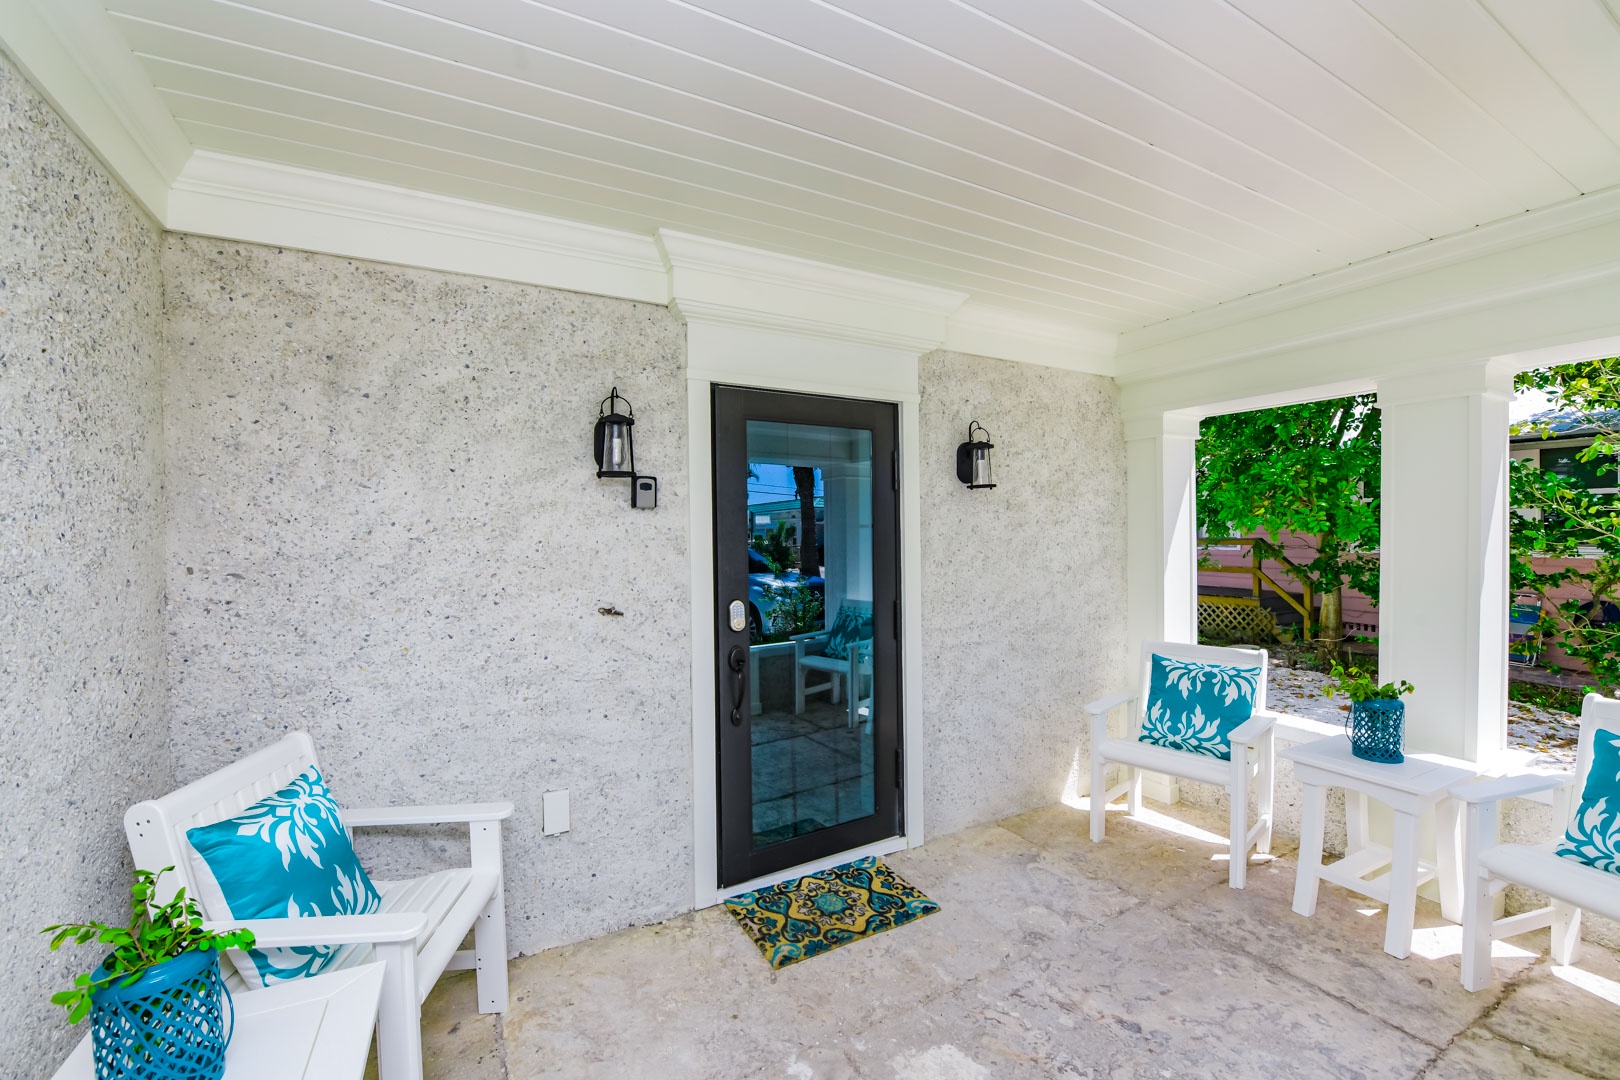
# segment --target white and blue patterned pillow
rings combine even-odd
[[[842,659],[847,658],[849,645],[872,640],[874,633],[874,618],[870,603],[855,601],[846,601],[840,608],[830,629],[825,649],[825,655]]]
[[[1563,840],[1555,850],[1557,854],[1580,861],[1604,871],[1620,874],[1620,735],[1600,729],[1593,739],[1593,755],[1579,806]]]
[[[223,918],[231,920],[375,913],[381,906],[381,897],[358,861],[340,816],[341,811],[313,765],[288,785],[231,818],[187,831],[187,838],[206,872],[195,874],[210,916],[221,902],[227,910]],[[250,965],[238,954],[232,954],[244,978],[267,986],[279,981],[316,974],[333,966],[352,946],[311,946],[249,950]]]
[[[1231,757],[1230,733],[1252,715],[1257,694],[1259,669],[1185,661],[1152,654],[1148,696],[1139,741],[1227,760]]]

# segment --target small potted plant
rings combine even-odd
[[[1404,705],[1400,698],[1416,689],[1406,680],[1379,684],[1357,667],[1343,668],[1335,661],[1323,690],[1329,698],[1341,693],[1352,701],[1346,725],[1349,729],[1352,753],[1367,760],[1384,763],[1399,763],[1404,761],[1403,745]]]
[[[219,974],[218,950],[252,947],[255,936],[246,928],[222,933],[204,930],[202,914],[182,887],[167,904],[155,903],[157,881],[169,868],[156,873],[137,869],[131,892],[132,917],[127,928],[96,922],[52,925],[42,932],[54,934],[49,947],[54,951],[66,943],[111,945],[111,951],[94,972],[76,976],[71,989],[52,994],[51,1001],[66,1008],[70,1024],[90,1016],[96,1080],[218,1080],[223,1075],[229,1034],[221,998],[229,999]]]

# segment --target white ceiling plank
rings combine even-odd
[[[1185,182],[1210,185],[1196,194],[1183,194],[1164,183],[1146,184],[1125,171],[1094,164],[1090,159],[1033,146],[921,96],[911,95],[892,107],[893,119],[872,117],[896,91],[875,81],[859,98],[865,110],[829,101],[784,85],[787,80],[822,86],[824,93],[844,96],[860,73],[712,19],[688,25],[697,12],[683,5],[643,5],[636,0],[558,0],[557,5],[505,5],[477,12],[480,26],[540,49],[562,48],[605,69],[632,70],[660,86],[698,96],[707,94],[746,103],[747,113],[843,143],[875,149],[974,186],[1049,208],[1085,207],[1087,215],[1112,213],[1129,220],[1138,213],[1251,250],[1284,254],[1299,247],[1298,240],[1233,209],[1211,211],[1207,201],[1223,195],[1249,203],[1227,185],[1209,184],[1208,176],[1188,175]],[[468,17],[458,0],[399,0],[413,9],[432,11],[444,18]],[[712,60],[663,42],[668,39],[693,42],[711,50],[727,49],[724,60]],[[988,141],[965,153],[954,142],[974,138]],[[662,39],[654,43],[636,34],[656,26]],[[627,26],[613,28],[599,21],[618,16]],[[744,66],[772,72],[773,79],[745,71]],[[748,114],[733,117],[740,127],[752,126]],[[563,3],[579,9],[573,16],[562,13]]]
[[[253,108],[165,88],[164,92],[181,121],[257,132],[290,141],[333,144],[377,158],[484,178],[514,188],[572,192],[576,200],[596,190],[641,198],[659,198],[667,204],[744,220],[765,220],[812,236],[829,231],[827,220],[783,208],[767,207],[765,214],[752,213],[746,200],[668,178],[603,167],[581,169],[577,159],[531,147],[520,162],[500,160],[489,155],[491,140],[473,131],[454,132],[456,138],[431,145],[413,140],[424,124],[409,117],[379,115],[377,110],[327,100],[320,121],[308,119],[311,112],[292,90],[264,97],[265,108]],[[982,280],[1043,292],[1056,304],[1089,296],[1114,304],[1114,314],[1174,309],[1179,300],[1158,290],[1122,291],[1087,285],[1051,272],[1034,259],[1020,263],[994,260],[928,246],[915,239],[848,228],[843,234],[868,246],[905,253],[920,264],[943,263],[976,274]],[[219,77],[187,79],[188,72],[164,70],[166,88],[188,84],[203,91],[219,85]]]
[[[1517,210],[1547,204],[1577,194],[1578,190],[1474,102],[1469,100],[1431,65],[1350,0],[1316,0],[1308,5],[1292,0],[1228,0],[1237,7],[1466,166],[1491,180]]]
[[[1059,274],[1074,284],[1085,279],[1107,291],[1160,297],[1210,295],[1210,288],[1179,275],[1147,277],[1144,269],[1101,252],[1098,262],[1114,264],[1113,270],[1086,263],[1087,253],[1038,233],[1027,232],[1040,250],[1039,254],[994,237],[960,233],[923,220],[899,218],[857,203],[839,202],[803,186],[787,191],[761,183],[749,184],[696,159],[642,155],[609,164],[641,172],[646,185],[655,190],[659,184],[688,183],[708,188],[722,202],[736,200],[739,194],[758,200],[775,200],[763,212],[808,210],[825,216],[822,227],[880,228],[909,243],[922,238],[942,246],[941,256],[957,251],[977,257],[998,257],[1015,269],[1024,261],[1041,264],[1042,273]],[[266,78],[286,75],[289,59],[253,49],[192,38],[186,49],[168,41],[173,60],[150,58],[147,66],[160,85],[207,97],[269,108],[273,112],[303,112],[314,117],[364,95],[355,85],[365,79],[326,69],[299,80],[313,90],[299,102],[289,103],[301,91],[285,90]],[[585,166],[608,158],[591,155],[601,140],[577,131],[551,132],[543,142],[525,138],[534,128],[503,112],[473,118],[457,103],[433,116],[434,107],[447,104],[409,87],[383,86],[373,100],[389,101],[387,110],[370,103],[376,123],[393,126],[394,135],[413,134],[415,141],[462,140],[493,131],[479,151],[495,159],[505,155],[511,160],[539,155],[571,155]],[[230,74],[194,66],[199,59],[225,66]],[[415,113],[398,112],[415,104]]]
[[[1373,223],[1386,224],[1384,216],[1129,87],[963,7],[942,4],[928,8],[872,2],[832,7],[809,3],[760,5],[746,0],[696,0],[701,7],[780,39],[794,41],[885,82],[1029,134],[1055,146],[1077,145],[1095,159],[1171,190],[1199,192],[1203,203],[1287,230],[1314,227],[1325,236],[1351,235]],[[549,0],[581,6],[584,0]],[[1084,8],[1069,8],[1070,15],[1081,17]],[[1241,201],[1231,200],[1234,186]]]
[[[1603,129],[1612,142],[1620,143],[1620,47],[1620,6],[1599,0],[1479,0],[1496,19],[1560,86],[1594,123]]]
[[[1421,216],[1427,235],[1467,227],[1496,212],[1502,200],[1484,177],[1462,164],[1246,14],[1224,2],[1170,5],[1158,0],[1094,0],[1190,58],[1220,74],[1394,180],[1423,194],[1433,206]]]
[[[939,12],[872,0],[835,0],[840,6],[907,33],[1027,87],[1064,106],[1084,110],[1108,124],[1288,206],[1311,218],[1326,236],[1338,231],[1364,238],[1370,229],[1387,232],[1392,243],[1411,242],[1411,223],[1432,210],[1426,198],[1326,140],[1248,92],[1103,9],[1087,4],[1034,6],[993,0],[945,5]],[[1071,39],[1091,42],[1087,61],[1079,60],[1067,46]],[[1377,202],[1363,199],[1356,185],[1367,185],[1382,197]]]
[[[691,117],[689,125],[673,125],[577,94],[571,95],[511,77],[485,73],[474,64],[491,50],[510,56],[511,45],[420,19],[404,26],[418,36],[456,43],[449,60],[437,61],[399,47],[321,33],[306,25],[213,4],[183,4],[175,0],[125,0],[120,10],[175,17],[177,8],[221,36],[234,32],[252,42],[272,44],[288,54],[350,64],[429,92],[446,93],[471,101],[501,102],[501,107],[636,144],[660,146],[763,175],[788,176],[831,193],[893,205],[908,204],[912,215],[982,213],[989,228],[1020,227],[1093,245],[1100,250],[1125,253],[1163,269],[1180,268],[1196,275],[1198,260],[1217,266],[1251,267],[1265,261],[1262,253],[1191,235],[1184,229],[1098,201],[1073,200],[1077,206],[1105,220],[1098,224],[1021,199],[1002,196],[937,173],[916,170],[839,143],[806,153],[800,131],[779,125],[745,123],[752,117],[713,112]],[[161,55],[169,48],[214,49],[218,44],[187,42],[187,33],[125,19],[125,30],[142,50]],[[793,150],[841,166],[838,170],[790,158]],[[1129,245],[1134,236],[1158,252]],[[612,86],[580,87],[608,93]],[[219,12],[225,20],[210,21]]]
[[[557,178],[544,189],[506,185],[444,151],[430,156],[447,167],[402,162],[395,157],[376,157],[356,150],[354,136],[342,130],[302,121],[308,139],[298,140],[184,119],[179,124],[190,137],[221,152],[274,161],[296,161],[303,167],[444,194],[617,228],[630,227],[642,232],[654,221],[737,242],[747,241],[796,256],[850,265],[950,288],[963,288],[1001,303],[1074,319],[1094,319],[1099,326],[1115,327],[1123,320],[1144,324],[1158,319],[1152,308],[1144,316],[1083,298],[1052,297],[1027,287],[1009,287],[1003,281],[941,267],[938,263],[865,248],[831,237],[738,219],[730,215],[667,200],[623,196],[599,186]],[[621,203],[629,208],[629,213],[606,213]]]
[[[1427,0],[1419,5],[1403,0],[1356,0],[1365,9],[1408,46],[1422,55],[1445,77],[1582,192],[1607,186],[1620,169],[1620,149],[1572,101],[1548,74],[1477,0]],[[1588,0],[1578,0],[1576,5],[1591,11]]]

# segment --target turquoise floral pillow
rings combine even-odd
[[[1604,871],[1620,874],[1620,735],[1600,729],[1593,739],[1593,755],[1579,806],[1563,840],[1555,850],[1557,854],[1580,861]]]
[[[825,650],[825,655],[842,659],[847,658],[849,646],[854,643],[871,640],[874,633],[874,619],[870,604],[850,601],[842,604],[831,627]]]
[[[1173,659],[1153,653],[1148,697],[1139,741],[1227,760],[1231,757],[1230,733],[1252,715],[1257,694],[1259,670]]]
[[[375,913],[382,899],[357,859],[335,803],[317,768],[312,766],[286,787],[257,802],[235,817],[187,831],[187,838],[202,864],[196,877],[205,907],[212,917],[221,903],[228,910],[220,917],[231,920]],[[250,949],[251,967],[235,956],[244,978],[267,985],[328,970],[356,946],[313,946],[278,949]]]

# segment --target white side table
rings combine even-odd
[[[372,963],[332,973],[296,980],[274,987],[233,993],[235,1028],[226,1055],[225,1080],[358,1080],[363,1076],[378,1011],[384,964]],[[53,1080],[94,1080],[91,1038],[88,1033],[55,1075]]]
[[[1384,951],[1400,959],[1409,955],[1415,919],[1416,891],[1421,883],[1438,877],[1443,917],[1455,922],[1461,917],[1461,887],[1457,831],[1458,807],[1447,793],[1452,786],[1475,778],[1479,771],[1468,762],[1433,754],[1407,754],[1403,764],[1370,762],[1352,754],[1348,737],[1340,735],[1278,750],[1279,756],[1291,760],[1305,797],[1293,911],[1308,918],[1314,914],[1322,879],[1389,905]],[[1345,857],[1329,866],[1322,865],[1326,794],[1328,787],[1343,788],[1346,794],[1347,850]],[[1388,805],[1394,813],[1394,849],[1367,840],[1367,801],[1371,798]],[[1420,862],[1417,848],[1420,817],[1431,809],[1437,813],[1437,865]],[[1388,865],[1388,875],[1368,880],[1370,875]]]

